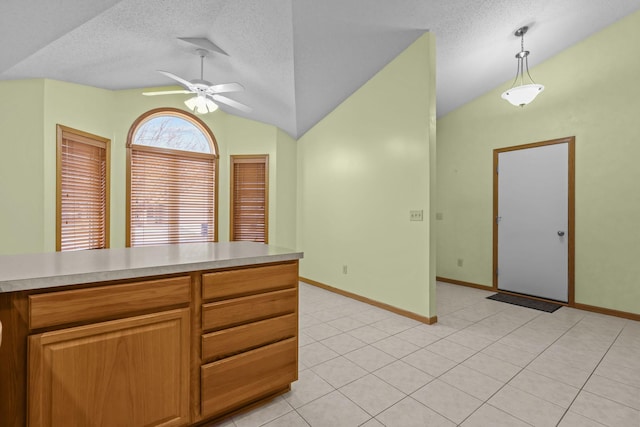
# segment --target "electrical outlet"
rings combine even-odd
[[[347,274],[348,273],[348,269],[347,265],[343,265],[342,270],[343,274]]]
[[[459,267],[463,267],[463,259],[458,259],[457,262],[457,266]]]
[[[411,210],[410,213],[410,221],[423,221],[423,210]]]

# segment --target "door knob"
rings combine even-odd
[[[565,232],[563,231],[559,231],[557,232],[558,236],[563,237],[565,234]]]

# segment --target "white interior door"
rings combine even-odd
[[[498,153],[498,248],[497,279],[498,289],[510,291],[564,302],[568,302],[568,162],[569,154],[568,143],[560,143]]]

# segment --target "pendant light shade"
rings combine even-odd
[[[509,102],[515,106],[523,106],[528,104],[534,100],[540,92],[544,91],[544,86],[537,84],[528,84],[514,87],[504,92],[501,97]]]
[[[524,35],[528,30],[528,26],[518,28],[514,35],[521,38],[521,51],[515,55],[518,62],[517,73],[511,88],[502,93],[501,97],[513,105],[523,107],[531,102],[544,90],[544,86],[534,82],[529,72],[528,65],[528,56],[530,52],[524,50]],[[525,71],[530,83],[525,83],[524,73]]]

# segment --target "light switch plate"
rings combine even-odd
[[[411,210],[410,213],[410,221],[423,221],[423,210]]]

